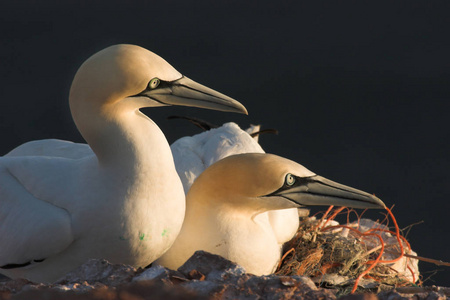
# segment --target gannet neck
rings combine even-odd
[[[78,116],[76,108],[73,111],[74,119],[78,120],[77,127],[94,152],[101,166],[108,167],[116,166],[124,170],[136,165],[145,166],[147,162],[153,165],[156,163],[165,164],[162,169],[164,171],[166,166],[174,169],[174,164],[169,145],[163,133],[155,123],[136,108],[131,106],[127,107],[120,101],[113,101],[100,107],[91,107],[91,109],[83,109],[83,113]],[[84,103],[90,104],[94,101],[84,101]]]
[[[169,170],[173,173],[176,172],[170,147],[163,133],[157,125],[145,115],[137,109],[133,111],[124,111],[120,113],[109,112],[108,117],[95,119],[96,126],[90,126],[90,130],[83,135],[88,142],[95,154],[101,166],[109,168],[117,168],[124,171],[137,166],[142,170],[148,165],[155,170],[155,177],[164,172],[161,170]]]
[[[116,45],[107,48],[93,55],[81,65],[74,78],[69,95],[69,102],[72,116],[77,127],[82,135],[97,155],[100,161],[104,158],[107,152],[114,151],[120,151],[129,146],[125,144],[117,149],[122,142],[128,140],[129,145],[139,140],[139,134],[133,134],[132,125],[150,127],[145,125],[150,120],[138,112],[139,108],[146,106],[160,106],[161,104],[150,101],[143,103],[142,99],[129,99],[128,97],[137,94],[146,88],[148,81],[155,77],[166,80],[175,80],[181,77],[180,73],[159,56],[143,48],[132,45]],[[151,137],[151,131],[145,135]],[[162,135],[158,129],[157,134]]]

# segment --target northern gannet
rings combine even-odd
[[[91,258],[104,258],[112,262],[144,267],[160,256],[171,246],[181,227],[185,211],[185,198],[181,182],[176,172],[169,145],[164,135],[155,123],[138,110],[143,107],[178,105],[192,106],[234,112],[246,113],[245,108],[239,102],[184,77],[162,58],[143,48],[132,45],[114,45],[91,56],[77,71],[70,90],[69,101],[72,116],[80,132],[95,154],[77,158],[42,156],[18,156],[10,155],[0,158],[0,273],[13,278],[21,277],[40,282],[51,282]]]
[[[214,128],[199,134],[184,137],[177,140],[170,146],[173,154],[176,168],[182,182],[186,195],[196,178],[206,169],[214,163],[224,158],[232,155],[248,153],[265,153],[257,140],[257,136],[253,138],[249,135],[259,130],[259,126],[253,126],[243,131],[236,123],[230,122],[224,124],[218,128]],[[272,210],[258,215],[258,218],[268,218],[275,235],[281,245],[292,238],[297,231],[299,226],[299,220],[297,208],[289,208],[280,210]]]
[[[197,177],[207,168],[214,163],[228,156],[233,155],[247,153],[266,153],[257,141],[257,136],[253,138],[249,135],[259,130],[259,127],[252,126],[246,130],[242,130],[236,123],[228,122],[217,128],[213,128],[202,133],[190,136],[183,137],[177,140],[170,146],[174,159],[176,169],[184,188],[185,194],[187,194],[191,186]],[[21,145],[7,154],[9,156],[26,156],[30,155],[63,157],[72,158],[80,158],[94,154],[87,144],[75,143],[53,139],[42,140],[32,141]],[[258,215],[258,218],[268,218],[280,246],[288,240],[296,233],[299,225],[299,220],[297,208],[289,208],[281,210],[272,210]]]
[[[361,208],[385,208],[383,201],[372,195],[334,182],[317,175],[299,164],[287,159],[271,154],[252,153],[231,156],[220,160],[201,173],[192,186],[187,196],[186,216],[181,231],[172,247],[155,262],[168,268],[177,269],[198,249],[220,255],[237,263],[245,268],[247,272],[257,275],[269,274],[274,271],[281,256],[281,248],[267,218],[258,218],[259,214],[272,210],[312,205],[334,205]]]

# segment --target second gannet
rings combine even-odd
[[[155,123],[139,111],[140,108],[173,105],[193,106],[226,111],[246,113],[245,109],[239,102],[184,77],[162,58],[143,48],[132,45],[115,45],[98,52],[85,61],[76,73],[70,91],[69,102],[72,115],[78,129],[93,151],[93,155],[53,156],[28,155],[24,156],[10,155],[0,158],[0,273],[12,278],[20,277],[39,282],[51,282],[92,258],[104,258],[114,263],[122,263],[143,268],[164,253],[173,243],[181,227],[185,211],[185,198],[182,186],[176,171],[169,145],[164,135]]]
[[[203,171],[216,162],[228,156],[247,153],[266,153],[258,142],[258,134],[253,138],[250,134],[257,132],[260,129],[258,125],[254,125],[243,131],[236,123],[230,122],[196,135],[183,137],[174,142],[171,146],[176,168],[181,180],[186,194],[187,194],[194,181]],[[297,208],[282,209],[272,210],[258,215],[258,218],[268,218],[275,235],[281,246],[296,233],[299,226],[299,220]]]
[[[243,266],[247,272],[257,275],[269,274],[274,271],[281,256],[281,248],[267,218],[258,218],[259,215],[270,210],[282,209],[313,205],[333,205],[360,208],[384,208],[384,204],[380,199],[367,193],[329,180],[317,175],[294,161],[270,154],[253,153],[230,156],[219,161],[208,168],[197,178],[188,193],[185,221],[179,235],[170,249],[155,262],[169,268],[177,269],[198,249],[220,255]]]

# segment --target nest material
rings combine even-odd
[[[292,240],[285,244],[283,258],[276,272],[279,275],[298,275],[312,277],[320,286],[344,289],[348,289],[348,285],[353,285],[358,277],[369,268],[371,262],[375,261],[380,254],[379,240],[375,237],[362,237],[359,233],[340,228],[336,228],[332,230],[319,230],[321,221],[312,217],[301,220],[298,232]],[[387,264],[380,263],[373,267],[365,276],[371,278],[375,286],[388,285],[403,286],[412,284],[405,276],[394,270]],[[360,281],[359,286],[365,286]]]

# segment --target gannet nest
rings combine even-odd
[[[380,289],[415,285],[419,281],[418,261],[404,256],[404,254],[416,255],[410,248],[409,244],[403,236],[397,237],[386,225],[367,219],[361,219],[358,215],[358,221],[341,225],[333,219],[339,212],[331,213],[328,222],[325,218],[330,211],[329,209],[320,220],[315,217],[307,217],[301,218],[298,232],[291,241],[285,244],[282,259],[275,274],[280,275],[299,275],[311,277],[315,283],[322,287],[338,289],[341,295],[356,291],[380,291]],[[398,228],[394,218],[398,234]],[[387,218],[383,221],[387,223]]]

